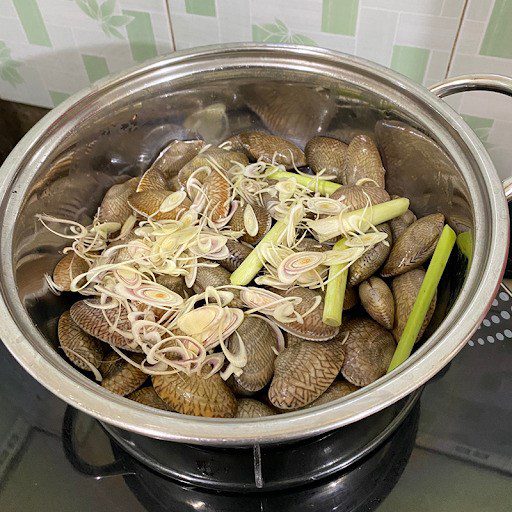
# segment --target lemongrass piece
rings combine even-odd
[[[271,244],[278,244],[280,239],[287,229],[287,223],[278,220],[274,225],[245,259],[242,263],[231,275],[230,280],[232,285],[243,286],[249,284],[262,268],[264,263],[263,250]]]
[[[368,231],[371,227],[388,221],[401,215],[406,212],[409,206],[409,200],[406,198],[399,198],[393,200],[335,216],[332,216],[321,219],[308,221],[308,225],[317,235],[320,242],[323,242],[337,236],[353,231],[364,232]]]
[[[297,183],[304,186],[313,191],[318,192],[323,195],[330,195],[336,191],[341,185],[315,176],[309,176],[301,174],[298,174],[286,171],[277,170],[269,174],[268,177],[276,180],[295,179]]]
[[[322,320],[324,324],[331,326],[340,326],[342,322],[342,313],[347,280],[348,270],[346,263],[344,263],[330,266],[329,272],[328,283],[326,289],[324,307]],[[334,245],[333,251],[342,251],[346,249],[346,239],[343,238]]]
[[[389,373],[405,361],[409,357],[433,298],[455,243],[456,239],[456,233],[446,224],[440,237],[417,296],[412,310],[409,316],[403,332],[396,349],[389,367],[388,372]]]

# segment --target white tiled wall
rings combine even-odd
[[[512,75],[512,0],[0,0],[0,97],[48,107],[54,106],[71,94],[105,75],[172,51],[207,44],[242,41],[262,41],[318,45],[357,55],[391,67],[428,86],[448,76],[464,73],[489,72]],[[510,174],[508,163],[512,156],[508,141],[512,133],[512,99],[472,93],[450,99],[482,137],[504,177]]]

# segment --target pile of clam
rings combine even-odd
[[[42,215],[38,219],[53,232],[70,240],[47,283],[52,292],[68,294],[71,308],[58,319],[58,338],[62,351],[76,367],[94,377],[105,389],[150,407],[197,416],[245,418],[267,416],[323,404],[336,400],[384,376],[426,273],[422,267],[432,255],[444,224],[443,214],[434,214],[418,219],[410,209],[390,222],[342,234],[351,242],[345,251],[332,250],[337,237],[322,241],[309,223],[393,200],[385,189],[385,170],[373,138],[357,134],[348,145],[333,138],[316,137],[308,142],[304,151],[291,142],[263,132],[245,132],[232,137],[216,148],[197,140],[170,142],[141,177],[135,177],[109,188],[90,226]],[[325,324],[322,319],[329,266],[342,262],[348,271],[342,327]],[[243,286],[234,286],[230,278],[243,261],[256,250],[263,266],[253,281]],[[286,230],[277,240],[257,246],[277,221],[286,222]],[[320,179],[340,185],[332,194],[320,193]],[[430,321],[436,303],[434,299],[419,337]],[[308,185],[293,176],[312,178]],[[271,177],[277,170],[282,172],[278,179]]]

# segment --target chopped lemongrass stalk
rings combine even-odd
[[[302,174],[297,174],[287,171],[277,170],[268,174],[268,177],[278,180],[286,180],[295,179],[297,183],[315,192],[325,195],[330,195],[336,191],[341,185],[332,182],[315,176],[310,176]]]
[[[283,235],[286,231],[287,227],[287,223],[278,221],[274,225],[262,239],[259,243],[236,270],[231,275],[230,281],[233,285],[244,286],[250,283],[262,268],[264,263],[264,258],[262,252],[262,248],[265,248],[272,244],[279,244]]]
[[[247,234],[253,237],[258,234],[259,226],[258,221],[253,208],[250,204],[247,204],[244,211],[243,216],[244,226]]]
[[[442,276],[456,240],[456,233],[446,224],[439,239],[411,312],[408,318],[404,329],[399,341],[388,370],[389,373],[403,363],[410,355],[414,346],[439,283]]]
[[[323,242],[345,233],[356,232],[365,232],[369,230],[374,226],[390,220],[399,216],[406,212],[409,206],[409,200],[405,198],[400,198],[386,202],[335,216],[328,217],[321,219],[307,221],[308,227],[316,233],[320,242]]]
[[[184,200],[187,196],[186,191],[178,191],[173,193],[166,197],[160,206],[159,210],[164,213],[169,212],[173,210],[179,206]]]
[[[333,326],[340,326],[342,322],[342,315],[347,279],[348,270],[347,265],[343,264],[332,265],[329,270],[329,281],[326,288],[324,307],[322,320],[326,325]],[[333,251],[343,251],[346,249],[345,238],[334,244]]]

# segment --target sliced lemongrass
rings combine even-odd
[[[324,264],[330,266],[335,265],[339,265],[348,263],[352,263],[362,256],[365,252],[364,247],[359,246],[355,247],[347,247],[346,242],[343,245],[343,247],[335,245],[332,250],[324,252]]]
[[[361,246],[366,247],[370,247],[385,240],[388,236],[386,232],[376,231],[378,232],[367,233],[347,238],[346,243],[345,242],[346,247],[357,247]]]
[[[321,252],[306,251],[295,253],[285,258],[280,264],[277,269],[277,274],[278,278],[281,282],[291,284],[297,279],[299,275],[314,269],[323,263],[325,259],[325,253]]]
[[[181,190],[172,193],[167,196],[163,201],[160,206],[159,211],[163,213],[169,212],[175,209],[182,204],[187,196],[187,192]]]
[[[286,290],[291,286],[284,283],[277,278],[272,276],[268,274],[263,274],[265,275],[255,277],[255,283],[262,286],[269,286],[277,289]]]
[[[328,283],[326,289],[324,307],[322,319],[324,324],[331,326],[340,326],[342,322],[343,305],[347,281],[348,269],[344,268],[344,263],[331,266],[329,270],[329,277],[332,278]],[[333,252],[343,252],[346,250],[345,239],[343,239],[334,244]]]
[[[197,258],[194,258],[185,277],[185,283],[188,288],[192,288],[197,276],[197,271],[198,267],[197,262]]]
[[[243,216],[244,227],[248,235],[253,237],[257,235],[259,230],[259,224],[253,208],[250,204],[246,204],[244,211]]]
[[[157,283],[142,283],[139,287],[132,289],[128,288],[120,283],[118,283],[115,288],[118,293],[128,299],[141,302],[149,306],[164,308],[171,308],[179,305],[183,303],[183,299],[180,295]]]
[[[307,200],[306,205],[309,211],[315,214],[320,215],[336,215],[342,212],[344,206],[337,200],[332,199],[325,197],[312,197]]]
[[[214,354],[207,355],[202,363],[201,368],[208,367],[206,366],[211,366],[211,370],[207,373],[202,375],[205,380],[209,378],[220,371],[224,365],[225,357],[223,353],[212,353]]]
[[[369,230],[374,226],[390,220],[399,216],[406,212],[409,206],[409,200],[405,198],[399,198],[383,203],[378,204],[358,210],[316,220],[312,220],[306,221],[309,228],[315,232],[320,242],[323,242],[344,233],[357,232],[365,232]]]
[[[267,176],[273,179],[282,180],[295,179],[298,183],[315,192],[325,195],[330,195],[336,191],[341,185],[322,179],[318,178],[315,176],[310,176],[302,174],[296,174],[291,172],[280,170],[276,170],[276,171],[268,173]]]
[[[186,334],[195,337],[201,341],[207,337],[209,333],[217,324],[223,316],[223,310],[220,306],[212,305],[208,305],[193,310],[183,315],[178,319],[177,324],[178,328]]]
[[[230,280],[233,285],[246,285],[251,282],[263,266],[264,257],[261,254],[261,248],[266,247],[270,244],[279,244],[287,228],[287,224],[282,222],[277,222],[262,239],[256,247],[247,257],[237,269],[231,275]]]

